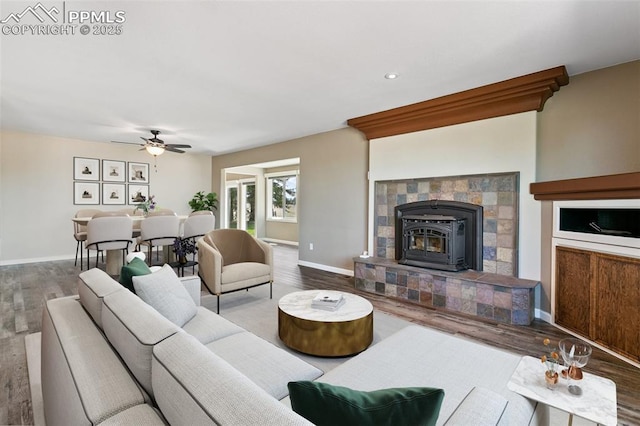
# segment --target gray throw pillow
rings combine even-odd
[[[160,270],[148,275],[136,276],[132,277],[132,279],[136,294],[144,301],[155,309],[161,314],[179,327],[181,327],[195,316],[197,312],[197,306],[173,270],[169,265],[165,264]]]

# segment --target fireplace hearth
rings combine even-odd
[[[483,265],[482,258],[483,210],[482,206],[462,202],[439,200],[430,200],[399,205],[395,207],[396,225],[396,260],[401,264],[451,271],[458,271],[466,269],[482,270]]]

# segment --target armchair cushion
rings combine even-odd
[[[133,282],[136,293],[139,297],[158,311],[166,318],[178,326],[181,327],[195,316],[197,312],[197,307],[194,301],[173,270],[169,265],[165,264],[160,270],[149,275],[137,276],[133,277]]]
[[[134,276],[138,276],[145,275],[153,273],[152,272],[143,259],[137,258],[139,257],[135,257],[127,264],[122,266],[121,270],[120,279],[120,283],[125,287],[134,293],[135,291],[132,279]]]
[[[270,280],[271,266],[261,263],[251,262],[244,262],[246,263],[241,263],[229,265],[222,268],[222,285],[232,284],[238,282],[243,282],[254,279],[256,280],[255,284],[263,283]]]

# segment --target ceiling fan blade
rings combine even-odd
[[[183,144],[167,144],[164,146],[168,147],[179,148],[192,148],[191,145]]]
[[[130,142],[116,141],[112,141],[114,140],[110,141],[113,143],[128,144],[137,145],[141,145],[141,146],[144,144],[140,144],[135,142]]]
[[[185,151],[178,149],[172,146],[164,146],[165,150],[168,151],[178,153],[185,153]]]

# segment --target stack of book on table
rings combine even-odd
[[[341,306],[345,303],[345,299],[341,293],[333,292],[319,292],[313,299],[311,304],[312,308],[333,311],[337,310]]]

